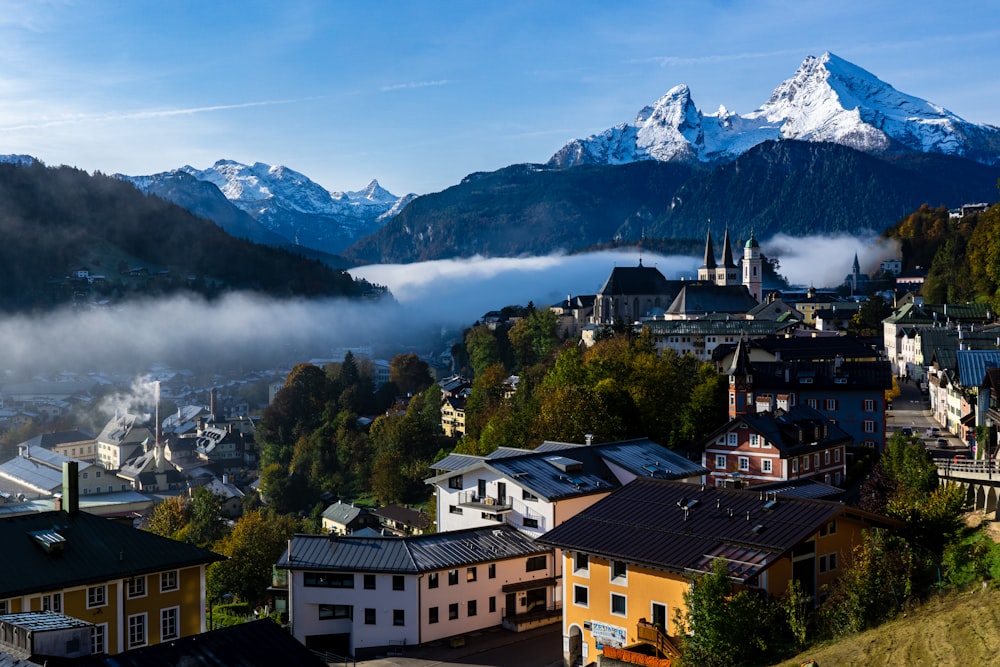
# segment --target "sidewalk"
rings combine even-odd
[[[447,640],[436,641],[424,646],[404,648],[402,656],[387,656],[356,662],[365,667],[422,667],[453,664],[470,665],[493,665],[500,667],[515,664],[519,667],[548,667],[554,665],[562,665],[560,625],[557,624],[519,633],[515,633],[498,627],[463,634],[464,645],[452,648]],[[502,656],[506,649],[519,654],[525,653],[525,657],[514,660]]]

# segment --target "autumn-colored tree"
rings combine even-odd
[[[182,530],[187,526],[189,519],[184,496],[170,496],[154,507],[149,519],[148,530],[158,535],[174,539],[183,540]]]
[[[300,522],[292,517],[273,514],[267,515],[260,511],[251,511],[239,519],[231,531],[213,546],[214,551],[229,558],[209,565],[206,577],[206,584],[210,598],[219,599],[225,594],[230,594],[242,601],[252,605],[266,601],[267,590],[272,578],[272,566],[279,558],[287,545],[287,541],[300,527]]]

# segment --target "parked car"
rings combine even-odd
[[[940,448],[945,448],[949,445],[948,444],[947,440],[943,438],[939,438],[937,441],[937,446]]]
[[[907,437],[911,437],[913,434],[912,428],[910,427],[903,427],[901,430],[902,435],[906,436]]]

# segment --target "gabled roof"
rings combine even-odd
[[[988,368],[1000,367],[1000,350],[959,350],[955,352],[958,374],[956,379],[961,386],[972,387],[978,387],[982,385]]]
[[[466,457],[467,466],[460,468],[443,468],[442,463],[451,464],[448,457],[432,466],[445,472],[424,481],[436,483],[455,475],[486,469],[505,477],[539,497],[551,502],[567,498],[607,492],[621,485],[612,465],[637,477],[651,476],[670,479],[697,476],[707,472],[699,463],[693,462],[646,437],[632,440],[586,445],[546,442],[534,450],[518,450],[508,447],[499,457]]]
[[[111,655],[97,655],[72,663],[77,667],[175,667],[181,665],[185,667],[248,667],[269,665],[294,665],[304,667],[323,667],[327,664],[277,624],[269,619],[262,619]]]
[[[62,464],[66,462],[76,460],[48,449],[37,447],[31,447],[23,450],[21,454],[0,465],[0,487],[6,481],[24,486],[43,494],[49,494],[61,488],[62,484]],[[91,463],[79,461],[79,470],[83,471],[98,467]]]
[[[70,443],[85,442],[95,440],[95,435],[89,432],[80,430],[69,430],[67,431],[53,432],[41,434],[30,439],[18,444],[33,447],[39,447],[49,449],[58,445]]]
[[[395,504],[391,504],[378,509],[373,512],[376,516],[401,523],[418,528],[424,528],[428,526],[432,523],[429,515],[421,511],[407,507],[400,506]]]
[[[330,505],[322,512],[322,518],[338,524],[347,526],[359,516],[363,513],[369,513],[363,508],[357,507],[349,503],[344,503],[338,500],[337,502]]]
[[[669,315],[715,313],[744,314],[756,306],[757,302],[744,285],[717,285],[713,283],[701,282],[690,282],[684,286],[670,305],[666,310]]]
[[[835,446],[852,443],[853,438],[835,423],[818,411],[800,403],[786,410],[741,415],[715,430],[704,439],[703,443],[710,444],[720,435],[731,430],[735,424],[746,424],[752,431],[761,435],[778,450],[783,458],[828,449]]]
[[[52,511],[0,519],[0,542],[3,546],[4,567],[0,571],[0,599],[75,586],[79,586],[218,561],[224,558],[205,549],[136,529],[118,522],[82,512]],[[32,537],[32,533],[56,534],[65,540],[59,553],[47,553]]]
[[[657,268],[644,266],[640,263],[637,267],[614,267],[611,273],[598,293],[607,296],[645,295],[670,293],[676,291],[671,289],[671,281],[667,280]]]
[[[659,336],[680,335],[702,336],[700,335],[735,336],[743,335],[750,337],[769,336],[794,327],[798,323],[794,321],[782,322],[771,320],[757,320],[728,318],[726,319],[664,320],[649,320],[643,322],[643,327],[648,328],[651,334]]]
[[[407,537],[384,536],[372,537],[295,534],[289,547],[278,561],[277,567],[295,570],[321,570],[410,574],[532,555],[547,552],[548,548],[539,545],[517,530],[504,524],[493,526]]]
[[[878,525],[894,525],[891,521],[829,501],[780,497],[773,505],[761,499],[759,492],[700,486],[667,480],[637,479],[536,539],[540,543],[570,551],[576,551],[677,573],[703,573],[710,570],[715,559],[722,558],[728,562],[731,576],[742,582],[755,577],[829,521],[848,511],[852,517]]]
[[[891,364],[886,361],[833,361],[807,361],[763,362],[751,361],[754,385],[758,389],[773,390],[795,388],[802,390],[834,389],[839,391],[876,390],[883,391],[892,388]]]

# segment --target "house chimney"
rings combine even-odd
[[[62,469],[63,479],[62,485],[63,487],[61,509],[72,515],[78,513],[79,509],[79,477],[78,462],[74,461],[64,461]]]

